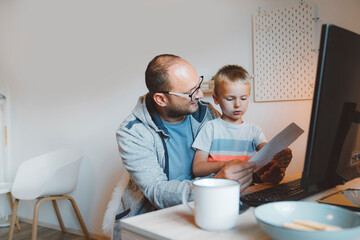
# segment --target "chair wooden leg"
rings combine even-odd
[[[34,208],[34,212],[32,228],[32,235],[31,240],[36,240],[37,238],[37,227],[38,221],[39,207],[41,202],[45,200],[42,198],[40,198],[36,203]]]
[[[66,229],[63,222],[58,206],[56,200],[52,200],[53,206],[57,216],[59,223],[60,226],[63,233],[66,233]]]
[[[19,202],[19,199],[15,199],[15,202],[14,202],[12,210],[11,223],[9,230],[8,236],[8,240],[12,240],[13,236],[13,233],[14,229],[17,216],[17,210]]]
[[[73,198],[69,196],[49,196],[51,197],[47,197],[39,198],[35,205],[34,210],[33,222],[32,231],[32,235],[31,240],[36,240],[37,238],[37,227],[38,221],[39,207],[42,202],[48,200],[52,200],[61,227],[61,224],[65,229],[57,204],[55,200],[68,199],[71,203],[75,213],[76,214],[80,224],[84,233],[84,234],[88,240],[92,240],[89,233],[83,220],[79,210]],[[15,220],[13,216],[12,221],[12,231],[9,231],[9,240],[11,240],[13,233],[13,229],[15,224]],[[16,214],[18,202],[20,200],[16,199],[15,200],[13,211]]]
[[[68,196],[63,196],[70,200],[71,203],[76,214],[83,231],[85,235],[88,240],[91,240],[90,234],[89,233],[84,222],[80,212],[77,206],[75,201],[72,197]]]
[[[13,208],[13,200],[10,192],[8,194],[7,192],[8,199],[12,210]],[[19,219],[17,215],[15,213],[16,218],[16,222],[15,223],[18,230],[22,230],[21,229],[19,222]],[[12,214],[14,214],[13,212]]]

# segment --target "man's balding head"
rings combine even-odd
[[[151,96],[153,96],[154,93],[159,92],[167,91],[169,88],[170,83],[169,83],[168,79],[169,77],[168,73],[168,69],[172,66],[184,60],[178,56],[170,54],[164,54],[156,56],[153,60],[151,60],[147,67],[145,74],[145,77],[146,85],[148,89]]]

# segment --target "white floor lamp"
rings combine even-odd
[[[3,214],[0,214],[0,227],[7,227],[10,225],[8,217],[8,211],[7,200],[12,202],[11,191],[11,183],[7,182],[6,175],[7,170],[8,172],[7,155],[7,137],[6,116],[5,118],[6,112],[6,96],[0,93],[0,201],[0,212]]]
[[[0,202],[2,209],[3,214],[1,214],[5,216],[0,216],[0,227],[9,227],[10,225],[7,209],[6,202],[7,202],[6,198],[6,194],[9,199],[9,201],[11,200],[12,202],[11,193],[11,183],[0,183],[0,194],[2,198],[1,199],[2,201]]]

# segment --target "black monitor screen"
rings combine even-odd
[[[321,34],[320,47],[312,109],[304,168],[302,178],[302,187],[308,190],[320,190],[329,188],[346,181],[360,176],[360,135],[358,131],[360,119],[359,115],[360,109],[360,35],[333,25],[323,25]]]

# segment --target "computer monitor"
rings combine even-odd
[[[359,131],[360,115],[360,35],[333,25],[328,24],[322,26],[319,55],[311,116],[305,161],[301,183],[301,187],[309,191],[322,190],[333,187],[344,182],[360,176],[360,135]]]

